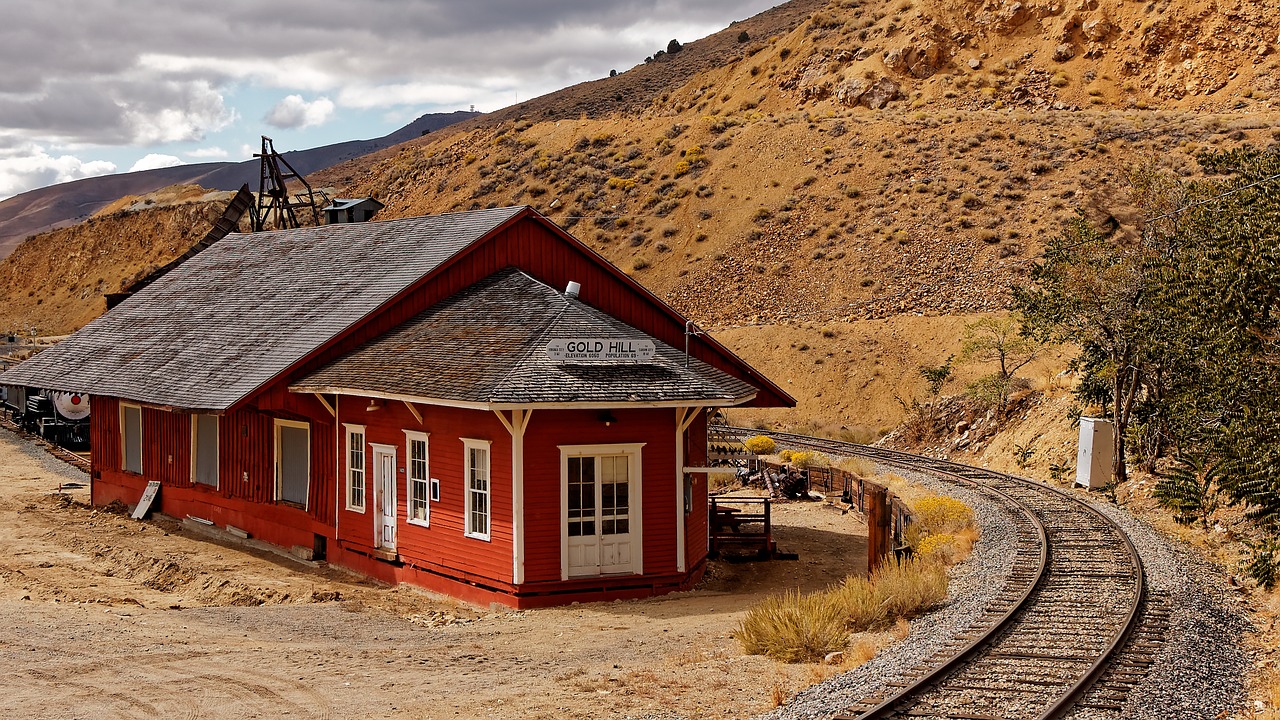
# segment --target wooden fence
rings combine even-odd
[[[910,510],[906,504],[886,487],[866,480],[853,473],[831,467],[815,467],[799,470],[780,464],[764,461],[753,455],[744,460],[750,474],[760,473],[768,489],[775,490],[780,479],[799,473],[804,479],[804,490],[821,492],[829,497],[837,493],[843,502],[853,506],[865,516],[868,528],[868,571],[872,572],[890,557],[897,560],[910,556],[912,550],[907,541],[907,531],[913,520]],[[729,528],[720,528],[723,537],[740,543],[746,539],[733,536]],[[771,545],[773,541],[771,531],[766,521],[764,542]],[[713,526],[715,524],[716,500],[712,499]],[[718,539],[713,529],[712,548]]]

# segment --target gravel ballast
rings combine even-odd
[[[1166,640],[1149,674],[1129,692],[1122,711],[1079,710],[1068,716],[1075,720],[1215,718],[1234,712],[1245,704],[1245,677],[1249,664],[1241,641],[1250,626],[1235,597],[1212,566],[1187,548],[1166,538],[1127,511],[1094,498],[1091,504],[1120,525],[1129,535],[1144,563],[1149,592],[1164,602],[1171,611]],[[913,621],[910,636],[891,646],[864,665],[803,690],[784,706],[758,717],[762,720],[810,720],[833,717],[864,697],[884,696],[887,683],[900,677],[932,655],[949,640],[968,629],[1005,582],[1012,565],[1015,534],[1009,511],[988,495],[936,479],[930,474],[890,469],[911,481],[972,505],[982,534],[968,561],[952,569],[949,605]]]
[[[969,629],[991,600],[1001,589],[1012,568],[1014,555],[1006,550],[1015,542],[1016,532],[1009,510],[993,500],[990,496],[941,481],[927,474],[910,472],[894,467],[880,470],[893,472],[912,482],[958,499],[972,506],[982,534],[969,559],[951,570],[949,603],[944,607],[916,619],[907,638],[888,647],[867,663],[804,690],[783,706],[759,717],[763,720],[805,720],[830,717],[863,698],[884,693],[886,684],[933,655],[949,640]]]

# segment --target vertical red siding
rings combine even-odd
[[[641,453],[642,531],[644,574],[670,574],[676,571],[676,528],[677,516],[674,443],[675,435],[675,409],[621,409],[612,411],[618,421],[607,427],[599,421],[596,410],[535,410],[525,436],[525,577],[527,582],[559,581],[561,577],[561,506],[560,445],[602,445],[644,443]]]
[[[401,402],[385,402],[378,411],[367,412],[368,399],[347,397],[339,401],[339,421],[366,427],[366,496],[364,513],[346,510],[345,495],[338,519],[338,538],[347,544],[372,549],[374,545],[373,451],[367,444],[391,445],[396,448],[397,484],[397,550],[403,562],[442,572],[488,580],[496,584],[511,583],[512,533],[511,444],[509,433],[492,412],[415,405],[424,419],[421,424]],[[462,438],[490,440],[490,537],[487,541],[466,537],[464,520],[466,481]],[[405,430],[428,433],[429,476],[440,480],[440,502],[430,502],[429,527],[408,523],[407,448]],[[338,485],[345,494],[345,454]],[[344,454],[346,441],[344,428],[340,441]]]
[[[105,470],[119,470],[122,466],[120,455],[121,449],[119,431],[119,404],[115,398],[94,396],[90,399],[92,410],[90,418],[91,446],[91,470],[95,477],[100,475]]]
[[[150,480],[160,480],[164,487],[190,487],[191,439],[190,416],[144,407],[142,411],[142,473]]]
[[[259,503],[276,503],[275,468],[275,415],[249,408],[236,410],[222,417],[219,432],[219,492],[225,497],[243,499]],[[333,522],[334,434],[333,417],[321,408],[321,414],[304,415],[279,413],[283,419],[308,422],[310,432],[310,475],[306,513],[319,522],[329,524]]]

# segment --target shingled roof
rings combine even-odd
[[[662,404],[694,401],[714,405],[734,405],[751,399],[758,389],[698,360],[686,357],[683,352],[656,340],[653,360],[568,362],[551,360],[545,348],[551,340],[582,338],[651,339],[642,332],[511,267],[493,275],[444,300],[387,333],[294,383],[289,389],[298,392],[340,393],[405,399],[416,398],[489,406],[553,404]]]
[[[393,298],[456,253],[526,210],[517,207],[371,223],[343,224],[266,233],[231,234],[55,346],[1,375],[0,384],[25,385],[128,399],[150,404],[200,410],[225,410]]]

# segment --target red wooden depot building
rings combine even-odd
[[[64,341],[0,376],[0,384],[33,386],[92,395],[92,501],[137,503],[148,481],[161,482],[159,508],[169,515],[201,518],[287,548],[297,547],[385,581],[412,583],[469,600],[522,607],[650,595],[688,587],[702,577],[707,554],[706,476],[685,469],[705,466],[708,409],[731,406],[790,406],[792,398],[712,339],[688,332],[682,316],[553,223],[529,208],[508,208],[390,221],[229,236],[174,269]]]

